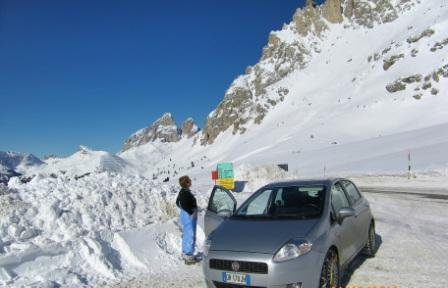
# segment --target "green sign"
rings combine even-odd
[[[218,177],[220,179],[233,179],[234,177],[233,164],[231,163],[220,163],[217,165]]]

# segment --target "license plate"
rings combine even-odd
[[[226,272],[222,272],[222,279],[224,283],[241,284],[249,286],[251,282],[250,275],[246,274],[238,273]]]

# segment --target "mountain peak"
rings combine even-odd
[[[193,118],[189,117],[183,122],[181,130],[182,132],[182,136],[187,136],[185,137],[190,138],[196,134],[200,130],[198,126],[196,124]]]
[[[125,142],[122,151],[125,151],[130,149],[136,147],[146,144],[146,143],[158,141],[166,143],[178,142],[182,137],[190,138],[196,134],[200,130],[194,121],[191,117],[187,118],[182,124],[181,128],[178,127],[174,118],[170,112],[165,113],[148,127],[139,130],[130,136]]]
[[[79,145],[79,152],[83,153],[81,154],[86,154],[92,151],[93,150],[88,147],[83,145]]]
[[[235,134],[245,133],[250,123],[260,124],[271,110],[285,99],[289,93],[289,84],[281,87],[278,83],[295,71],[304,70],[313,59],[319,58],[327,37],[332,33],[343,33],[342,30],[356,30],[360,27],[370,29],[378,25],[391,22],[398,18],[401,13],[408,10],[415,5],[416,0],[402,0],[398,1],[390,0],[328,0],[320,5],[315,5],[314,1],[309,0],[305,6],[296,10],[290,23],[284,25],[280,31],[270,32],[267,45],[263,49],[259,62],[253,66],[248,67],[245,74],[236,78],[229,88],[225,93],[224,98],[206,120],[201,141],[203,145],[212,144],[221,133],[229,129]],[[338,24],[341,28],[335,28]]]
[[[6,152],[0,151],[0,183],[6,184],[10,177],[18,176],[21,173],[25,171],[29,168],[37,166],[44,164],[41,160],[32,154],[28,154],[15,152]]]

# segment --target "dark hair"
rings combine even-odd
[[[179,183],[181,187],[187,189],[189,188],[189,184],[191,184],[191,179],[187,176],[183,176],[179,178]]]

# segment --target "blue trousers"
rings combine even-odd
[[[197,217],[193,218],[193,216],[188,214],[187,212],[181,209],[180,210],[180,222],[182,226],[182,250],[183,254],[188,255],[193,255],[194,253],[196,239],[196,235]]]

